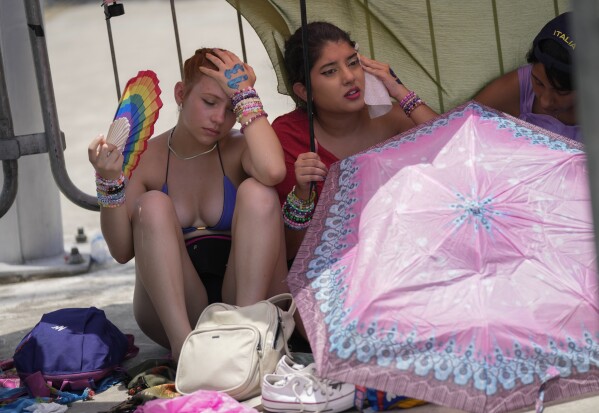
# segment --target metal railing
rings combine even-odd
[[[86,194],[74,185],[67,173],[64,154],[65,144],[64,134],[60,130],[56,104],[51,74],[40,0],[24,0],[24,4],[29,31],[39,95],[41,104],[44,132],[30,135],[14,136],[10,106],[3,68],[0,63],[0,159],[3,167],[3,183],[0,195],[0,218],[6,214],[16,199],[18,188],[18,159],[23,156],[48,152],[53,177],[58,187],[68,200],[83,208],[95,211],[99,210],[96,197]],[[120,88],[110,24],[110,16],[107,12],[108,5],[104,4],[108,37],[111,51],[117,96],[120,100]],[[181,49],[174,0],[170,0],[176,44],[182,73]],[[241,14],[237,11],[238,21],[244,61],[247,61]],[[0,49],[0,62],[3,56]]]

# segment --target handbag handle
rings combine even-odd
[[[268,299],[269,302],[276,305],[278,303],[285,301],[291,301],[291,303],[287,311],[288,314],[294,315],[296,308],[295,302],[293,296],[289,293],[283,293],[274,296]]]

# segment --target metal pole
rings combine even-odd
[[[242,17],[240,11],[240,9],[239,0],[237,0],[237,17],[241,43],[243,59],[244,63],[247,63],[247,58],[245,41],[244,36]]]
[[[16,199],[18,188],[18,164],[17,160],[2,160],[3,174],[3,181],[2,190],[0,194],[0,218],[6,214]],[[4,69],[0,66],[0,139],[5,139],[14,137],[14,132],[12,122],[12,118],[6,85],[6,80],[4,76]],[[3,61],[3,56],[0,48],[0,65]],[[2,151],[0,147],[0,152]]]
[[[17,160],[2,160],[3,174],[3,183],[2,190],[0,194],[0,218],[6,214],[15,201],[18,189],[18,164]]]
[[[310,142],[310,152],[316,152],[315,143],[313,117],[313,108],[311,84],[310,71],[310,65],[308,51],[308,39],[307,26],[306,7],[305,0],[301,0],[300,4],[301,8],[302,43],[303,47],[305,77],[305,79],[307,94],[307,110],[309,122]]]
[[[110,14],[108,11],[108,7],[106,3],[103,4],[108,37],[110,48],[113,67],[113,71],[114,75],[117,95],[119,102],[121,97],[120,85],[117,66],[114,46],[111,28],[110,18]]]
[[[25,8],[28,27],[30,28],[30,38],[41,104],[43,120],[51,168],[56,183],[65,196],[74,203],[89,210],[99,210],[97,199],[79,190],[72,182],[67,173],[65,164],[64,151],[61,138],[61,133],[58,122],[58,118],[47,50],[44,30],[42,24],[42,16],[39,0],[25,0]]]
[[[174,31],[175,35],[176,45],[178,55],[180,70],[181,79],[183,80],[183,64],[181,48],[179,34],[177,21],[174,0],[170,0],[171,7],[171,11],[173,22]]]

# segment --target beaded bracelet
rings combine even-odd
[[[410,91],[399,103],[399,104],[402,108],[403,109],[406,104],[416,96],[415,92],[414,91]]]
[[[406,95],[400,102],[400,106],[406,115],[406,116],[410,117],[412,112],[420,105],[424,104],[424,102],[419,96],[415,94],[416,93],[412,91]]]
[[[237,121],[241,124],[240,132],[244,133],[245,128],[257,119],[269,115],[263,110],[263,105],[257,93],[253,87],[248,87],[239,91],[238,91],[230,98],[233,106],[233,110],[236,116]],[[245,122],[242,120],[246,119]]]
[[[97,198],[99,206],[106,208],[115,208],[120,206],[124,204],[126,200],[125,193],[124,189],[122,191],[115,194],[109,195],[103,194],[98,191],[97,194]]]
[[[101,186],[104,188],[112,187],[114,186],[123,184],[125,182],[125,178],[122,172],[118,179],[111,180],[105,179],[96,172],[95,175],[96,181],[96,185]]]
[[[240,132],[243,133],[246,128],[247,127],[253,122],[257,119],[261,117],[265,117],[269,115],[266,112],[262,111],[250,118],[245,122],[242,125],[240,129]]]
[[[414,100],[410,106],[405,112],[408,117],[411,117],[411,113],[419,106],[425,103],[423,100],[418,97]]]
[[[250,86],[243,89],[236,91],[232,97],[231,95],[231,102],[233,107],[234,107],[241,101],[245,99],[252,98],[257,98],[258,96],[257,92],[256,91],[253,87]]]
[[[125,202],[125,193],[126,179],[122,173],[116,180],[109,180],[102,178],[96,171],[96,180],[97,198],[99,206],[106,208],[114,208],[123,205]]]
[[[295,193],[295,185],[292,190],[288,195],[282,207],[284,225],[288,228],[294,230],[303,230],[308,227],[313,216],[315,208],[316,191],[313,188],[309,200],[305,201],[297,197]]]

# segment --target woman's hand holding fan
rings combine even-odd
[[[160,98],[161,90],[158,85],[159,81],[154,72],[150,71],[140,71],[136,76],[128,81],[118,105],[113,122],[110,126],[106,139],[106,143],[113,145],[123,154],[124,159],[122,171],[128,179],[139,162],[141,155],[147,148],[147,140],[152,136],[155,122],[158,118],[159,111],[163,104]]]

